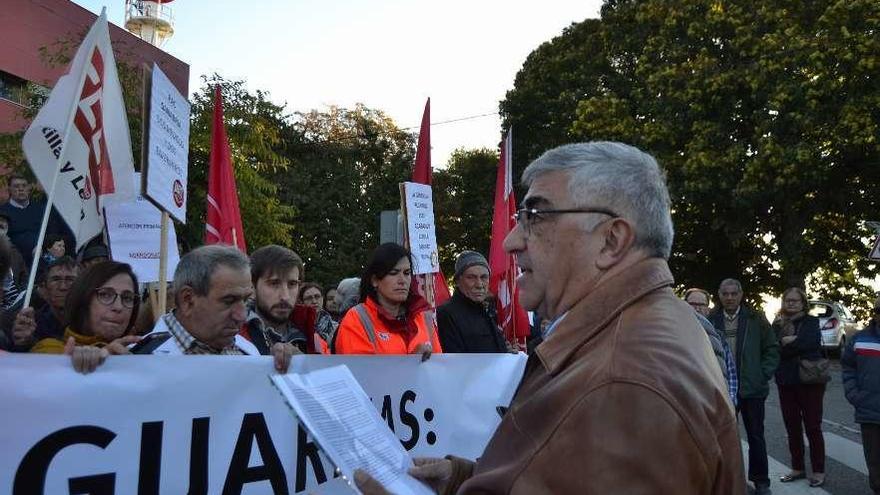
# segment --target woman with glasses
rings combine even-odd
[[[387,243],[379,246],[373,253],[360,280],[360,303],[347,312],[340,323],[335,340],[335,353],[340,354],[421,354],[424,361],[433,352],[442,352],[434,321],[428,312],[429,305],[421,296],[410,291],[412,276],[411,255],[407,249],[395,243]]]
[[[48,338],[38,341],[30,351],[35,353],[68,354],[72,356],[74,367],[82,373],[93,371],[110,354],[128,354],[127,345],[137,341],[138,337],[125,335],[135,322],[139,303],[137,278],[128,264],[109,261],[93,265],[76,279],[67,295],[64,323],[65,329],[62,339]]]
[[[336,331],[338,324],[334,321],[329,312],[324,309],[324,304],[323,288],[318,284],[313,282],[309,282],[302,285],[299,292],[299,303],[315,308],[316,316],[315,330],[327,344],[331,342]]]
[[[808,300],[804,291],[794,286],[783,293],[781,310],[773,325],[780,347],[780,360],[775,376],[784,423],[786,428],[791,459],[791,472],[780,477],[780,481],[784,483],[806,478],[805,463],[804,433],[809,441],[812,474],[809,483],[813,488],[825,484],[825,447],[821,426],[825,383],[805,383],[800,375],[801,361],[817,361],[822,357],[821,352],[819,321],[816,317],[807,314]]]

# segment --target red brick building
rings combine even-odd
[[[17,132],[27,128],[28,122],[21,114],[29,103],[28,98],[34,90],[47,92],[67,69],[66,65],[51,66],[41,54],[41,47],[50,48],[62,39],[70,41],[74,49],[96,19],[95,14],[68,0],[3,0],[0,10],[0,134]],[[189,65],[121,28],[110,23],[110,37],[117,60],[136,66],[156,62],[175,85],[183,94],[188,95]],[[0,201],[5,201],[5,186],[0,193]],[[0,164],[0,175],[4,174],[5,164]]]
[[[95,14],[68,0],[4,0],[4,5],[0,12],[0,86],[0,132],[15,132],[24,128],[27,123],[20,116],[23,104],[27,103],[20,100],[21,87],[28,82],[51,88],[55,82],[66,70],[66,66],[49,66],[40,54],[40,47],[50,47],[60,40],[80,40],[97,18]],[[111,41],[117,58],[133,65],[156,62],[183,94],[188,94],[189,65],[111,23],[110,28]]]

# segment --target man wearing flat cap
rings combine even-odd
[[[437,324],[442,347],[445,353],[497,353],[508,352],[508,347],[497,325],[494,307],[488,300],[489,267],[485,257],[477,252],[464,250],[456,259],[454,280],[456,288],[453,296],[437,309]]]

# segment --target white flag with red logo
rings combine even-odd
[[[58,80],[49,97],[26,132],[23,139],[23,151],[35,175],[47,192],[52,188],[57,166],[58,173],[53,204],[76,236],[77,249],[103,231],[104,223],[101,208],[106,201],[114,203],[132,201],[135,197],[132,177],[134,170],[128,124],[122,93],[110,40],[106,14],[102,13],[88,32],[70,65],[67,73]],[[66,134],[68,142],[62,143]]]
[[[520,304],[516,281],[519,273],[513,255],[504,250],[503,241],[515,225],[514,214],[516,210],[516,202],[513,187],[513,170],[512,163],[511,134],[509,131],[503,143],[496,179],[496,188],[494,202],[494,212],[491,233],[489,263],[491,272],[489,286],[490,292],[496,295],[496,308],[498,316],[498,322],[508,340],[523,345],[530,330],[527,314]]]

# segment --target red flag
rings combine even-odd
[[[233,169],[231,155],[223,117],[223,110],[220,89],[219,85],[215,87],[212,133],[212,145],[210,155],[207,200],[207,214],[205,244],[226,244],[235,246],[243,252],[247,252],[245,240],[240,213],[239,203]]]
[[[511,134],[510,131],[504,141],[498,166],[494,204],[494,209],[489,257],[490,275],[489,289],[496,297],[496,306],[499,323],[507,339],[518,343],[523,342],[530,332],[527,314],[519,303],[516,279],[518,272],[513,255],[503,250],[503,241],[515,225],[514,214],[516,210],[516,201],[512,185],[511,146]]]
[[[430,153],[430,98],[428,98],[423,115],[419,136],[416,156],[412,178],[412,182],[430,185],[432,184],[432,171]],[[435,307],[440,305],[451,297],[450,295],[446,281],[441,271],[434,273],[434,303]],[[417,284],[422,284],[422,278],[415,277]],[[424,295],[425,290],[420,286],[416,288]]]

